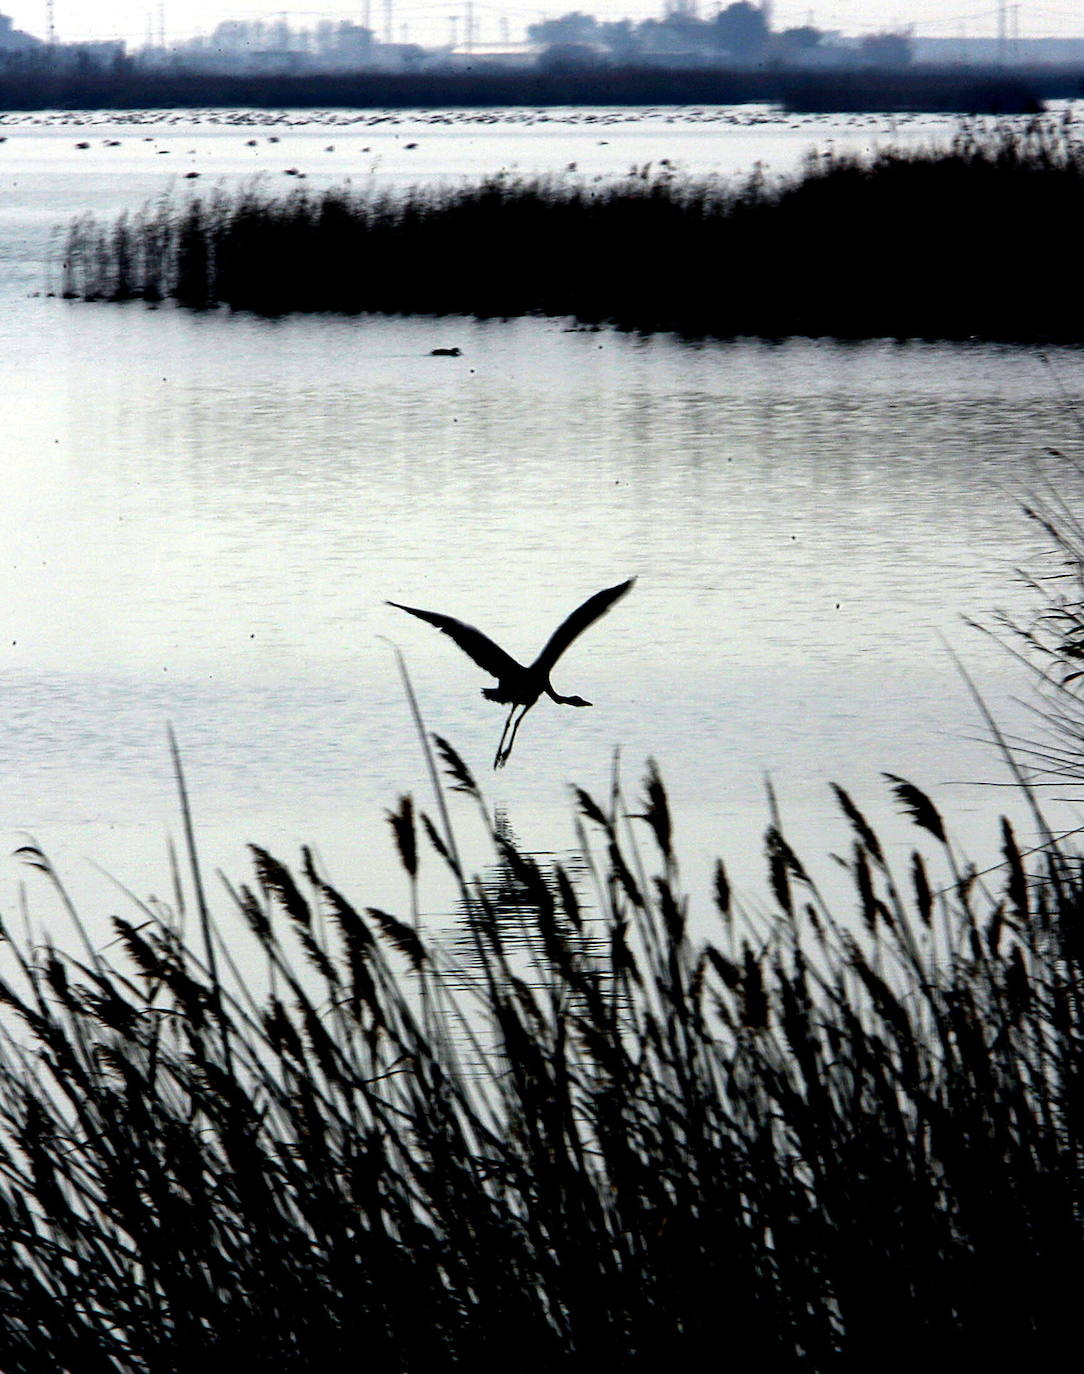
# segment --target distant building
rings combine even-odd
[[[20,70],[89,73],[115,69],[125,59],[125,45],[121,42],[47,43],[36,37],[16,29],[8,16],[0,14],[0,65],[9,71]]]
[[[373,30],[347,22],[324,21],[318,24],[313,36],[312,52],[314,60],[323,71],[347,71],[362,68],[372,63],[374,51],[377,45]]]
[[[960,36],[956,37],[916,37],[912,39],[915,61],[923,65],[988,67],[997,65],[1084,66],[1084,38],[1007,38],[1003,39]]]
[[[531,43],[513,43],[487,44],[474,42],[470,45],[462,44],[446,47],[427,54],[426,65],[430,68],[453,68],[457,70],[511,70],[528,68],[536,65],[539,57],[539,47]]]
[[[28,53],[40,50],[46,46],[40,39],[19,30],[14,29],[12,19],[0,13],[0,56],[17,53]]]
[[[397,71],[410,71],[419,69],[423,63],[426,56],[425,50],[418,45],[410,43],[377,43],[373,45],[372,54],[365,67],[370,70]]]
[[[250,22],[229,20],[219,23],[209,37],[201,37],[168,49],[147,48],[139,56],[145,64],[177,65],[178,59],[186,68],[205,72],[226,71],[243,73],[284,74],[295,72],[305,65],[309,54],[308,34],[294,34],[285,22]]]
[[[293,28],[283,20],[273,22],[232,20],[220,22],[210,36],[200,37],[166,48],[148,47],[140,52],[138,60],[145,67],[163,67],[205,74],[268,75],[316,75],[378,70],[412,70],[421,63],[425,50],[411,43],[380,43],[371,29],[348,22],[321,21],[313,30]]]
[[[125,44],[120,41],[96,41],[52,45],[46,49],[50,60],[63,68],[83,72],[98,72],[116,68],[125,58]]]
[[[830,71],[843,69],[856,65],[858,58],[858,41],[845,38],[837,31],[821,31],[812,26],[802,26],[784,30],[771,36],[770,57],[774,64],[792,70]]]

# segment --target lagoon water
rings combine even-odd
[[[206,862],[241,877],[249,839],[289,858],[307,841],[361,902],[403,904],[383,812],[405,791],[430,806],[426,775],[388,638],[405,653],[428,726],[454,741],[528,849],[573,844],[568,783],[606,790],[617,750],[630,793],[653,755],[672,789],[682,852],[694,883],[721,852],[746,892],[759,894],[765,778],[772,779],[792,841],[809,858],[849,844],[827,785],[842,782],[905,856],[914,834],[894,817],[881,769],[933,790],[967,849],[992,853],[1005,779],[949,645],[1009,729],[1027,731],[1027,679],[1007,654],[961,619],[1029,605],[1013,569],[1039,568],[1042,546],[1018,502],[1049,483],[1072,499],[1081,479],[1052,450],[1077,451],[1084,368],[1076,351],[892,342],[689,342],[574,330],[554,320],[257,318],[62,302],[46,294],[56,282],[54,229],[88,209],[102,215],[264,174],[270,186],[371,181],[388,187],[510,170],[612,176],[663,158],[696,174],[794,170],[807,151],[951,135],[951,121],[783,120],[767,109],[454,115],[288,114],[13,115],[0,120],[0,334],[5,442],[0,599],[0,831],[11,852],[31,833],[98,913],[123,905],[94,863],[142,894],[170,895],[166,837],[179,831],[165,733],[171,722],[181,742]],[[384,605],[387,598],[458,614],[529,658],[567,611],[592,592],[635,573],[637,588],[570,651],[553,676],[558,689],[596,702],[591,712],[540,704],[527,718],[506,771],[489,771],[503,716],[477,692],[488,680],[440,634]],[[5,913],[28,877],[34,917],[51,909],[39,883],[4,852],[0,872]],[[644,245],[644,271],[666,271]]]

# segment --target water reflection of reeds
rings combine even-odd
[[[475,989],[485,981],[487,965],[486,945],[488,922],[498,922],[503,950],[516,974],[532,984],[548,955],[543,934],[536,919],[537,895],[534,884],[539,879],[548,886],[552,903],[562,902],[562,886],[575,892],[579,918],[576,943],[576,956],[587,964],[597,960],[605,953],[606,927],[604,915],[590,903],[591,867],[588,855],[574,851],[559,855],[527,850],[516,837],[505,814],[497,813],[492,820],[498,851],[473,879],[469,891],[460,893],[451,930],[440,936],[440,944],[451,960],[443,976],[457,981],[459,989]]]
[[[271,315],[302,311],[456,314],[497,317],[536,313],[643,330],[673,330],[693,335],[807,335],[1079,340],[1082,296],[1071,254],[1056,252],[1084,224],[1084,148],[1069,121],[1038,118],[1027,124],[963,125],[948,148],[810,157],[799,176],[774,182],[759,172],[741,181],[684,177],[668,165],[638,168],[619,181],[589,181],[574,175],[528,179],[502,173],[463,188],[417,188],[398,194],[343,189],[312,193],[300,187],[281,197],[257,186],[178,204],[162,203],[103,228],[86,217],[72,224],[65,251],[64,294],[85,299],[171,299],[198,310],[219,305]]]

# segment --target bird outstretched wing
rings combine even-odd
[[[485,634],[474,627],[450,616],[389,601],[387,603],[430,623],[447,635],[482,669],[496,678],[503,679],[522,672],[521,665]]]
[[[554,631],[536,660],[535,666],[549,671],[559,658],[577,637],[608,610],[613,604],[630,590],[636,579],[631,578],[619,585],[600,591],[589,598],[566,618],[564,622]]]

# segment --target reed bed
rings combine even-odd
[[[767,899],[756,911],[738,909],[721,862],[710,895],[683,892],[665,787],[652,765],[638,797],[574,795],[584,857],[580,877],[522,851],[492,819],[473,777],[449,743],[433,737],[443,768],[433,817],[404,797],[390,815],[410,901],[399,916],[350,901],[304,852],[296,870],[255,847],[251,879],[228,892],[264,963],[259,979],[232,966],[238,936],[213,915],[196,867],[184,886],[199,938],[182,938],[183,904],[134,906],[105,950],[94,947],[45,855],[28,845],[22,858],[58,889],[84,938],[81,956],[5,935],[0,1024],[0,1365],[7,1371],[335,1370],[360,1367],[389,1374],[494,1366],[522,1371],[682,1369],[855,1370],[966,1358],[993,1368],[1050,1357],[1076,1335],[1075,1290],[1082,1254],[1084,870],[1054,843],[1027,860],[1003,821],[1003,867],[982,879],[961,863],[934,802],[906,780],[888,780],[921,843],[898,876],[854,799],[837,787],[854,909],[832,912],[777,825],[766,833]],[[417,922],[418,880],[433,863],[454,875],[473,963],[458,970]],[[493,846],[484,880],[465,869],[444,806],[449,789],[481,807]]]
[[[70,227],[63,255],[62,295],[84,299],[166,299],[197,310],[220,305],[274,316],[296,311],[408,313],[509,317],[533,313],[644,331],[669,330],[693,336],[788,335],[1078,341],[1084,337],[1084,292],[1071,255],[1050,250],[1084,230],[1084,146],[1069,119],[1039,118],[1026,123],[964,124],[948,147],[884,151],[872,156],[811,156],[796,177],[772,181],[758,171],[743,181],[684,177],[668,166],[638,168],[617,182],[592,182],[574,174],[528,179],[502,174],[463,188],[416,188],[399,196],[347,189],[274,195],[265,185],[157,205],[105,227],[83,217]],[[1058,263],[1056,276],[1041,270],[1042,261]]]

